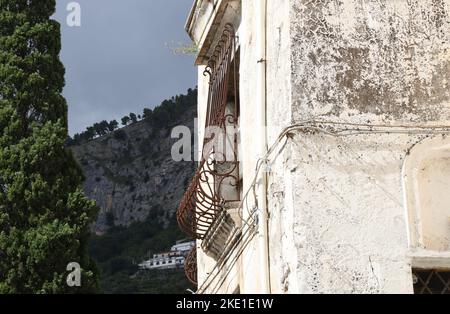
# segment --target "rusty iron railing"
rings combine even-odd
[[[192,284],[196,286],[197,284],[197,256],[196,247],[194,247],[189,253],[186,258],[185,263],[185,270],[186,276]]]
[[[235,52],[235,34],[232,25],[226,25],[222,35],[208,63],[204,74],[210,76],[208,101],[202,157],[198,169],[183,198],[177,212],[177,219],[181,229],[195,239],[204,239],[211,225],[223,210],[225,202],[239,200],[239,165],[237,152],[238,144],[238,82],[238,69],[237,62],[233,59]]]

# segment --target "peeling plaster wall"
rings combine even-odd
[[[448,124],[450,116],[450,91],[448,84],[450,77],[450,0],[292,0],[290,16],[291,21],[292,117],[294,122],[312,119],[352,122],[393,124],[410,123]],[[297,293],[412,293],[411,262],[408,253],[407,222],[403,194],[402,167],[409,150],[426,136],[383,134],[359,135],[337,138],[317,133],[300,133],[285,147],[284,172],[291,175],[285,181],[285,208],[294,207],[292,225],[294,242],[297,259],[296,268],[289,270],[296,275]],[[290,257],[280,256],[284,263],[289,264]],[[281,202],[269,194],[273,203]],[[283,236],[291,232],[287,227]]]
[[[294,234],[292,226],[294,222],[295,205],[291,202],[293,195],[294,178],[284,166],[288,156],[285,150],[271,165],[272,171],[268,173],[268,205],[270,216],[268,227],[269,233],[270,277],[272,293],[296,293],[298,289],[296,274],[297,259],[297,252],[294,245]],[[291,103],[291,45],[289,12],[290,0],[279,0],[277,1],[268,1],[267,32],[267,84],[268,88],[267,99],[267,140],[269,146],[275,142],[283,127],[290,125],[292,120],[292,111],[288,109]]]
[[[275,141],[283,127],[289,125],[292,119],[291,102],[291,45],[289,13],[290,9],[290,0],[267,1],[267,43],[266,60],[267,70],[266,74],[267,84],[267,127],[264,131],[258,126],[255,117],[261,108],[260,104],[256,103],[255,92],[257,88],[257,66],[262,56],[256,55],[257,34],[255,17],[254,0],[242,0],[242,21],[240,33],[241,53],[240,85],[241,117],[240,125],[241,135],[243,180],[244,192],[252,185],[255,174],[256,162],[260,157],[258,144],[265,131],[267,131],[267,141],[270,146]],[[276,293],[297,293],[296,276],[297,255],[294,243],[293,225],[295,208],[293,203],[285,202],[286,189],[292,188],[294,178],[288,173],[283,173],[284,166],[283,158],[279,158],[272,165],[274,171],[268,174],[269,178],[267,194],[270,217],[268,224],[269,240],[269,259],[271,292]],[[259,247],[257,242],[259,235],[254,240],[250,242],[241,259],[241,293],[260,293],[263,279],[259,273]],[[255,204],[252,196],[246,202],[247,206],[243,212],[243,216],[248,217],[248,212],[252,210]]]
[[[339,117],[347,120],[424,121],[440,120],[442,116],[449,114],[449,105],[450,91],[449,87],[450,71],[450,2],[446,0],[292,0],[292,40],[294,113],[296,120],[320,116]]]
[[[286,165],[294,177],[293,197],[292,201],[295,207],[293,227],[295,245],[298,257],[297,266],[297,278],[300,293],[412,293],[412,284],[410,262],[407,258],[408,246],[406,221],[404,208],[401,171],[404,157],[411,144],[409,136],[403,135],[388,136],[382,135],[355,136],[350,139],[335,138],[318,134],[296,135],[290,145],[291,157]]]
[[[269,146],[275,141],[281,129],[296,122],[314,119],[344,122],[390,124],[450,124],[450,0],[269,0],[267,23],[267,138]],[[272,293],[413,293],[411,259],[402,168],[411,148],[431,136],[400,134],[375,134],[334,137],[318,133],[297,133],[282,146],[271,163],[268,184],[270,278]],[[243,184],[245,192],[253,180],[256,161],[259,157],[257,144],[263,133],[256,127],[255,114],[260,108],[255,100],[257,56],[255,52],[256,34],[253,0],[242,0],[242,18],[239,33],[240,48],[241,132]],[[239,261],[234,265],[228,280],[217,290],[209,289],[204,292],[232,293],[238,283],[241,293],[258,293],[262,280],[258,273],[258,245],[252,240]],[[199,126],[203,125],[207,99],[207,81],[199,70]],[[198,255],[199,283],[203,282],[216,263],[200,251]],[[223,278],[230,269],[226,268],[218,277]]]

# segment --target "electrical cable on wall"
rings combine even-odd
[[[315,120],[308,120],[287,126],[280,132],[275,141],[264,156],[257,160],[255,168],[255,174],[249,187],[243,197],[238,208],[238,212],[243,224],[240,231],[242,232],[244,227],[248,227],[247,231],[254,227],[251,223],[255,223],[254,217],[257,207],[256,205],[251,212],[249,209],[248,202],[249,194],[253,191],[254,204],[258,204],[255,189],[258,184],[257,180],[264,165],[276,161],[269,159],[284,138],[288,141],[291,137],[291,132],[314,133],[320,133],[335,137],[345,137],[359,135],[386,134],[426,135],[450,135],[450,126],[444,125],[422,125],[412,124],[392,125],[370,124],[339,122]],[[217,263],[211,271],[198,291],[204,292],[213,282],[223,269],[226,262],[221,263]],[[219,260],[223,261],[230,257],[238,246],[236,244],[225,256],[221,256]],[[243,219],[241,211],[245,206],[247,210],[249,218]],[[222,280],[213,287],[216,291],[220,289],[225,280]],[[233,266],[242,254],[245,248],[243,248],[233,260]],[[245,245],[247,246],[251,240]]]

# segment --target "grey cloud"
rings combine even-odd
[[[195,71],[193,56],[174,55],[168,46],[179,43],[189,43],[189,39],[184,30],[184,24],[192,3],[192,0],[78,0],[82,10],[82,27],[68,27],[65,22],[67,14],[66,7],[70,0],[57,0],[57,10],[55,17],[62,25],[62,48],[61,58],[66,68],[66,86],[64,94],[69,104],[69,125],[71,134],[84,130],[86,126],[103,119],[117,119],[131,112],[140,113],[143,107],[152,107],[159,104],[162,100],[183,92],[195,86]]]

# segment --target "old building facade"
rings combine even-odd
[[[199,168],[177,212],[181,228],[197,240],[197,251],[187,267],[189,276],[198,283],[198,293],[440,293],[449,291],[450,243],[450,0],[195,0],[186,28],[199,50],[197,61],[199,76],[199,142],[203,143]]]

